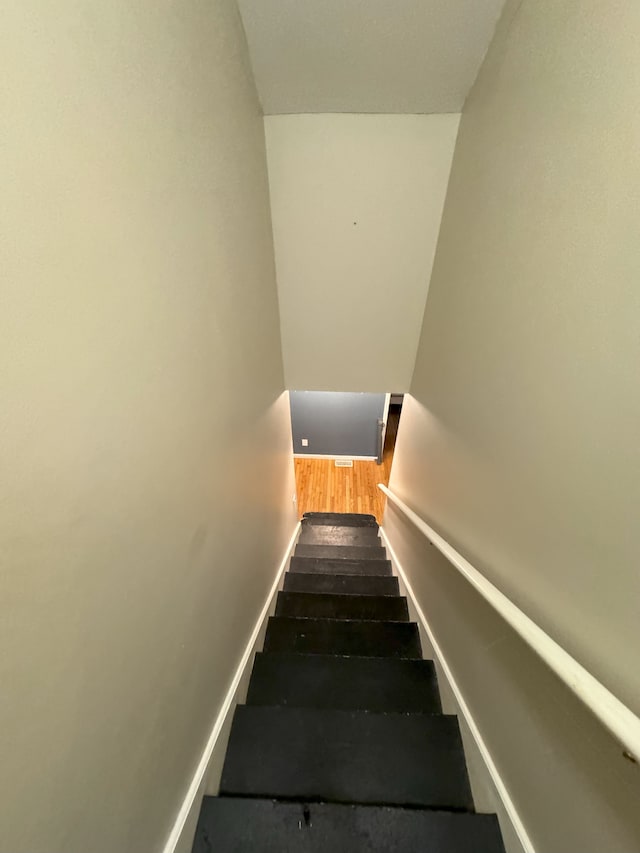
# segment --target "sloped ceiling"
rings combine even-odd
[[[441,113],[460,112],[491,39],[505,0],[239,0],[258,91],[265,114],[336,112],[371,113]]]

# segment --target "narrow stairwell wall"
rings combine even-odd
[[[640,395],[637,390],[640,341],[638,194],[640,179],[638,95],[640,8],[633,3],[510,1],[462,117],[410,397],[405,398],[390,487],[636,713],[640,713],[639,618]],[[585,710],[464,581],[391,507],[383,525],[409,578],[538,853],[636,853],[640,848],[640,771]]]
[[[159,853],[177,815],[218,712],[295,525],[289,408],[283,380],[263,127],[235,2],[221,0],[204,3],[25,1],[4,5],[0,15],[0,66],[2,80],[0,346],[0,852],[9,853]]]
[[[265,116],[265,126],[286,382],[287,388],[314,391],[402,392],[409,389],[460,115],[390,115],[308,114]]]

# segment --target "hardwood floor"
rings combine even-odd
[[[367,461],[354,461],[353,468],[336,468],[333,459],[310,459],[298,458],[294,459],[297,489],[298,507],[300,518],[306,512],[348,512],[373,514],[380,524],[384,511],[386,498],[377,487],[378,482],[388,485],[399,420],[399,414],[389,413],[388,424],[382,465]]]

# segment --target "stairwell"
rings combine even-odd
[[[266,853],[318,853],[322,851],[403,851],[414,853],[504,853],[496,816],[475,813],[457,718],[442,713],[433,661],[423,659],[417,625],[409,620],[408,608],[379,537],[375,517],[366,515],[307,513],[273,617],[269,620],[263,651],[255,657],[246,704],[236,708],[218,796],[204,798],[192,853],[262,851]]]

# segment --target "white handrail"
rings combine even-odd
[[[499,590],[409,507],[383,484],[377,484],[381,490],[425,536],[495,609],[590,710],[623,746],[625,757],[636,763],[640,757],[640,719],[625,705]]]

